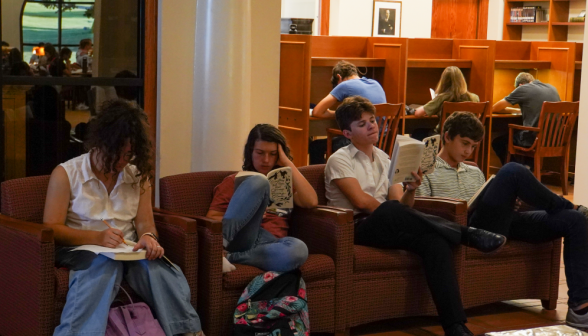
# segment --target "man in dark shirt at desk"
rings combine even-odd
[[[495,113],[517,104],[520,106],[523,120],[523,126],[532,127],[537,127],[542,108],[543,102],[559,102],[560,98],[558,92],[552,85],[544,83],[535,79],[531,74],[524,72],[520,72],[515,80],[515,90],[506,97],[493,105],[492,112]],[[502,165],[506,164],[506,159],[508,148],[508,134],[497,137],[492,143],[492,147],[501,161]],[[529,131],[517,131],[513,136],[513,141],[515,146],[531,147],[535,140],[536,136],[535,132]]]
[[[335,112],[329,109],[338,102],[342,101],[346,98],[352,96],[360,96],[368,99],[373,104],[378,104],[387,103],[385,93],[381,85],[375,80],[364,77],[359,78],[359,71],[355,65],[346,61],[339,61],[332,70],[331,82],[334,89],[315,106],[312,112],[312,117],[323,118],[335,118]],[[326,164],[325,155],[327,147],[326,139],[313,140],[309,145],[309,150],[310,164]],[[340,136],[333,139],[333,152],[342,147],[349,145],[350,141],[344,137]]]

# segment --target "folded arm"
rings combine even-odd
[[[501,100],[495,103],[492,108],[492,112],[497,112],[502,111],[506,108],[508,107],[512,107],[515,105],[513,105],[504,99],[501,99]]]
[[[321,118],[334,118],[335,116],[335,112],[328,109],[331,107],[338,101],[333,95],[329,94],[319,102],[315,107],[312,112],[312,116],[314,117]]]
[[[359,209],[363,212],[368,213],[372,213],[381,203],[372,196],[364,192],[361,187],[357,179],[352,177],[345,178],[332,180],[340,190],[356,209]]]

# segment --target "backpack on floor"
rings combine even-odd
[[[306,288],[299,269],[283,273],[277,272],[267,272],[256,277],[250,282],[239,299],[234,315],[234,336],[305,336],[310,335],[308,310],[306,298]]]

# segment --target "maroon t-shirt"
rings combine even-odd
[[[213,192],[213,199],[208,209],[225,213],[227,210],[230,201],[234,193],[234,186],[236,173],[226,177],[220,184],[216,186]],[[261,226],[276,237],[281,238],[287,236],[289,226],[286,218],[282,217],[270,212],[266,212],[264,215]]]

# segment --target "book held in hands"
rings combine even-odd
[[[93,252],[96,254],[99,254],[114,260],[123,261],[128,261],[141,260],[146,259],[146,251],[142,249],[136,250],[138,251],[133,251],[134,242],[132,245],[119,244],[116,248],[111,248],[95,245],[81,245],[71,250],[76,251],[83,250]]]
[[[248,177],[254,175],[258,175],[262,176],[268,180],[270,185],[270,204],[268,205],[268,209],[277,209],[275,208],[286,209],[293,208],[294,204],[293,199],[293,180],[292,169],[289,167],[283,167],[272,170],[266,176],[258,172],[248,171],[242,171],[238,173],[235,178],[235,191],[243,181]]]
[[[426,138],[421,141],[402,135],[397,135],[396,141],[394,146],[388,177],[391,185],[402,182],[415,182],[411,172],[417,172],[420,166],[423,176],[434,172],[437,154],[439,149],[440,135],[436,135]]]

